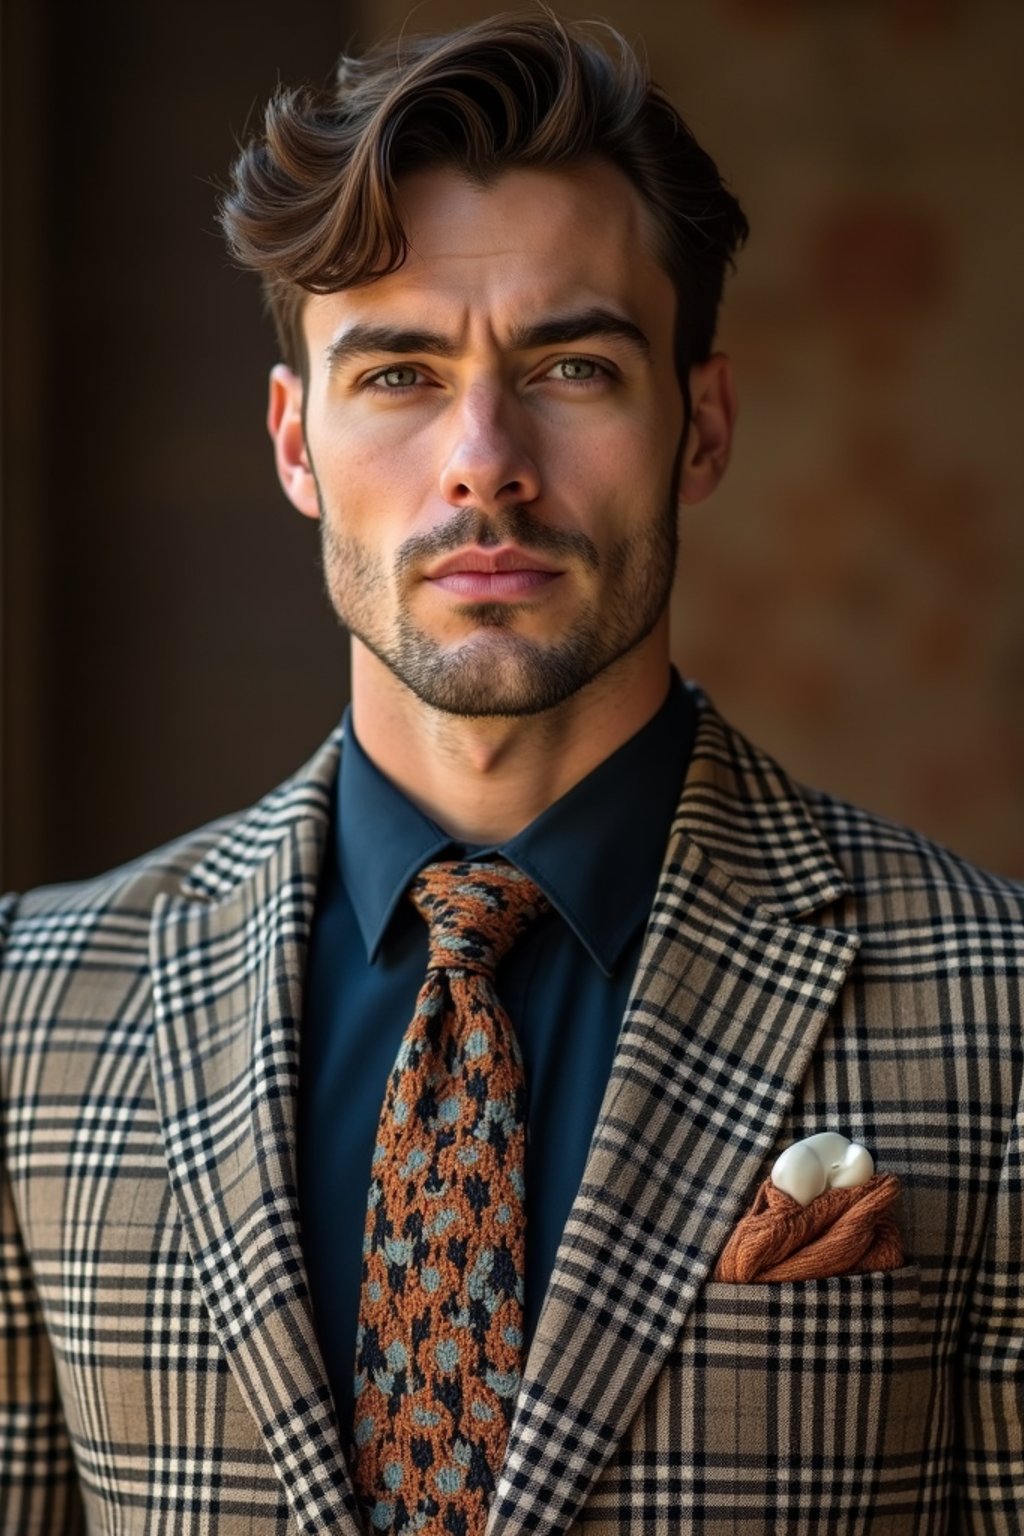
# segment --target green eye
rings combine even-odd
[[[416,369],[407,365],[397,365],[382,371],[376,375],[374,382],[387,388],[399,389],[413,386],[417,382],[418,374]]]
[[[596,377],[598,373],[598,364],[583,358],[567,358],[561,360],[555,366],[564,380],[571,382],[586,382]]]

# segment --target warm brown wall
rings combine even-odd
[[[1024,873],[1021,556],[1023,221],[1017,192],[1023,136],[1024,14],[1013,0],[896,0],[828,5],[819,0],[603,0],[600,8],[566,0],[566,14],[600,13],[646,44],[655,67],[745,200],[755,231],[729,296],[722,340],[737,357],[743,410],[731,481],[711,504],[686,516],[676,614],[676,655],[734,717],[801,776],[917,824],[992,867]],[[347,36],[381,32],[412,8],[389,0],[355,10],[313,0],[149,6],[104,0],[87,8],[4,0],[4,162],[3,883],[21,885],[97,870],[251,798],[298,764],[340,712],[346,687],[344,642],[320,594],[314,529],[291,512],[276,486],[262,430],[264,378],[274,350],[250,280],[228,268],[212,225],[213,188],[250,113],[278,79],[321,78]],[[483,14],[487,7],[428,0],[414,12],[420,28]]]

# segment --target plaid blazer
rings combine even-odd
[[[906,831],[797,786],[700,701],[700,725],[602,1110],[530,1353],[488,1535],[792,1536],[796,1533],[1019,1533],[1024,1525],[1021,1083],[1021,894]],[[6,903],[0,1022],[3,1103],[0,1460],[3,1535],[356,1536],[359,1518],[313,1326],[295,1206],[294,1125],[304,960],[340,743],[335,735],[297,776],[253,808],[93,882],[40,891]],[[906,1266],[887,1273],[753,1286],[709,1282],[716,1257],[780,1148],[819,1129],[837,1129],[871,1147],[881,1169],[901,1174]]]

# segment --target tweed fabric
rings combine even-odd
[[[519,1042],[493,985],[496,968],[505,954],[549,904],[533,882],[508,863],[440,862],[424,868],[411,885],[410,898],[429,926],[428,972],[386,1088],[369,1192],[356,1364],[353,1475],[373,1530],[475,1536],[483,1532],[521,1379],[526,1236],[525,1187],[526,1089]]]
[[[1024,1102],[1024,897],[1012,883],[984,874],[913,833],[795,784],[697,695],[700,721],[602,1111],[523,1375],[487,1536],[572,1531],[590,1536],[1020,1536],[1024,1456]],[[142,1536],[357,1536],[361,1518],[315,1340],[295,1204],[294,1119],[305,954],[337,765],[338,739],[259,806],[93,881],[0,903],[0,1097],[3,1137],[0,1183],[0,1528],[26,1536]],[[897,1270],[763,1286],[711,1280],[718,1255],[784,1146],[837,1126],[900,1177],[905,1264]]]

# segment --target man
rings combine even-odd
[[[722,276],[746,224],[710,161],[625,48],[538,13],[347,61],[333,99],[282,92],[238,165],[222,216],[236,255],[261,272],[283,344],[267,416],[282,486],[300,513],[320,520],[328,595],[352,636],[352,704],[341,733],[260,805],[96,881],[7,900],[3,990],[3,1532],[494,1532],[1011,1532],[1022,1528],[1020,894],[911,834],[797,786],[669,672],[667,619],[678,509],[710,495],[726,469],[736,406],[729,360],[711,350]],[[825,1130],[856,1139],[902,1184],[896,1266],[743,1284],[714,1278],[716,1262],[783,1148]]]

